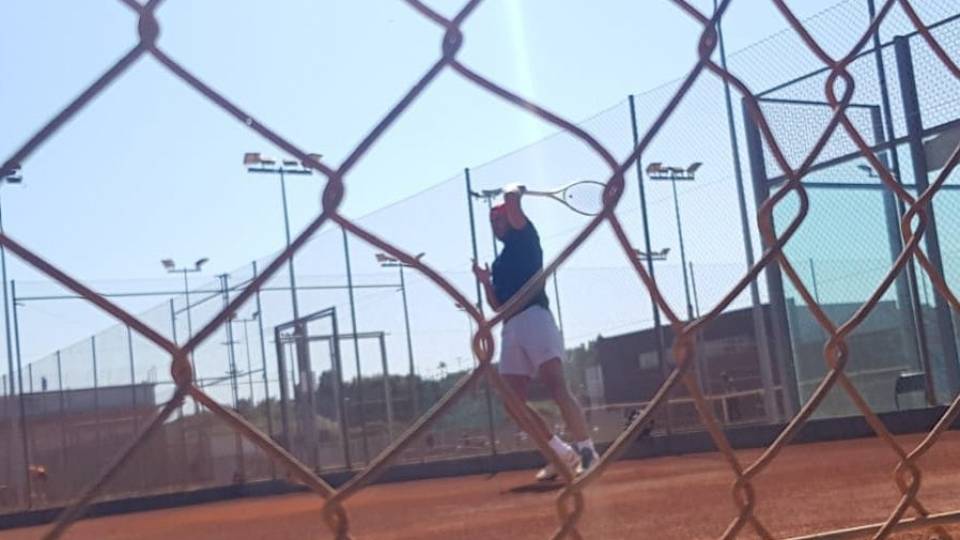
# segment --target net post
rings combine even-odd
[[[927,164],[922,137],[923,132],[922,117],[917,90],[909,38],[902,36],[898,36],[893,39],[900,88],[914,179],[918,192],[922,194],[929,186]],[[946,376],[947,394],[953,396],[960,388],[960,371],[953,321],[949,304],[939,297],[936,301],[935,312],[936,322],[940,333],[944,356],[944,367]],[[924,235],[927,255],[935,270],[944,276],[944,269],[933,203],[926,206],[927,225]]]
[[[768,317],[764,317],[764,324],[769,323],[772,327],[773,347],[770,349],[776,353],[782,390],[784,415],[791,417],[799,410],[800,402],[795,362],[789,342],[790,332],[781,272],[778,263],[769,263],[764,270],[767,283],[770,309]],[[745,136],[751,169],[755,202],[757,209],[769,198],[770,190],[764,159],[761,133],[752,116],[745,98],[742,103],[745,132]],[[763,251],[768,250],[768,242],[761,236],[761,246]]]

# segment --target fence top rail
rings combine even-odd
[[[832,68],[826,65],[825,67],[812,71],[785,82],[776,85],[770,88],[757,93],[756,98],[761,99],[770,94],[784,89],[799,82],[830,72]],[[960,13],[947,17],[935,23],[928,25],[928,30],[930,31],[955,21],[960,20]],[[914,31],[904,35],[897,36],[892,40],[880,45],[879,49],[883,50],[888,47],[893,46],[895,39],[900,38],[911,39],[920,35],[920,31]],[[861,52],[854,57],[854,61],[859,59],[868,55],[876,54],[877,48],[873,47]]]

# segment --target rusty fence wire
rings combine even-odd
[[[788,159],[751,85],[713,60],[718,43],[716,27],[733,0],[722,0],[714,12],[706,13],[684,0],[671,1],[703,28],[697,46],[699,58],[653,120],[641,132],[638,144],[621,160],[584,129],[486,78],[457,57],[464,40],[463,24],[483,3],[471,0],[451,19],[417,0],[406,0],[409,7],[444,29],[440,57],[338,166],[319,161],[209,86],[170,56],[156,43],[160,28],[155,14],[162,1],[121,0],[139,16],[139,42],[5,161],[0,174],[9,174],[101,92],[144,57],[153,57],[173,75],[250,129],[327,178],[320,213],[283,251],[263,268],[181,347],[176,343],[7,235],[0,236],[0,243],[25,262],[120,321],[134,333],[167,352],[176,388],[171,398],[154,415],[144,418],[136,438],[124,448],[57,520],[45,537],[58,539],[159,428],[190,397],[223,420],[295,478],[326,499],[322,518],[338,539],[351,537],[351,519],[343,504],[384,472],[403,452],[482,378],[487,378],[515,422],[524,427],[532,422],[529,412],[491,367],[494,351],[493,331],[604,223],[610,228],[641,283],[665,316],[676,337],[671,352],[674,366],[649,405],[611,445],[596,468],[576,479],[543,440],[534,440],[540,451],[564,473],[567,484],[556,500],[557,520],[556,538],[581,538],[577,523],[590,507],[585,488],[602,475],[638,435],[676,386],[685,387],[712,439],[736,478],[731,490],[736,512],[723,536],[732,538],[747,527],[764,539],[772,536],[754,511],[757,501],[752,481],[768,467],[832,389],[839,388],[848,395],[874,431],[900,457],[894,478],[902,498],[883,524],[858,529],[882,538],[898,527],[937,526],[960,519],[960,512],[931,516],[919,496],[923,470],[916,464],[960,413],[960,397],[955,398],[938,423],[915,448],[905,448],[893,438],[844,371],[849,357],[846,337],[863,322],[908,264],[918,264],[941,297],[960,310],[960,300],[919,246],[926,230],[928,207],[960,160],[960,150],[955,150],[933,183],[916,195],[904,188],[871,148],[870,135],[859,131],[851,103],[857,81],[847,68],[870,43],[883,21],[895,10],[900,10],[953,78],[960,79],[960,68],[908,0],[884,0],[860,40],[841,54],[825,50],[783,0],[771,0],[801,42],[827,70],[820,98],[829,105],[828,122],[802,160]],[[393,257],[433,282],[466,311],[475,324],[472,346],[479,363],[401,435],[337,490],[237,413],[214,399],[196,381],[189,357],[300,250],[323,225],[330,222]],[[498,313],[486,318],[469,297],[427,263],[340,214],[351,171],[389,127],[441,73],[451,71],[496,96],[561,129],[590,149],[607,167],[603,212],[588,222],[572,241]],[[764,248],[762,255],[722,298],[692,321],[672,309],[643,265],[632,254],[635,246],[615,212],[624,192],[626,171],[633,167],[699,79],[713,76],[729,84],[742,101],[757,132],[784,179],[756,213]],[[828,337],[822,357],[829,368],[807,401],[762,455],[750,464],[736,456],[691,370],[698,343],[696,336],[768,268],[776,266],[787,278]],[[903,249],[869,298],[846,320],[836,325],[823,309],[783,251],[810,211],[810,199],[803,181],[836,132],[844,131],[884,185],[907,209],[900,222]],[[794,214],[773,224],[773,211],[789,197],[796,201]],[[851,532],[836,531],[823,534],[838,537]],[[920,517],[904,519],[911,509]]]

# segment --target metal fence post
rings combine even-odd
[[[275,328],[274,334],[278,371],[280,391],[281,437],[281,443],[287,451],[292,451],[290,434],[289,413],[288,409],[289,403],[289,394],[285,356],[283,345],[282,336],[279,328]]]
[[[264,389],[264,409],[266,418],[267,432],[272,440],[274,436],[272,417],[272,409],[270,401],[269,381],[267,372],[266,343],[263,320],[264,320],[264,314],[261,301],[261,292],[258,286],[255,295],[256,308],[258,315],[257,319],[261,357],[262,380]],[[251,262],[254,280],[258,277],[258,268],[256,260]],[[276,466],[273,460],[270,460],[271,474],[276,479]]]
[[[642,156],[638,155],[636,163],[637,178],[640,202],[647,271],[652,281],[656,282],[648,215],[642,169]],[[670,370],[667,365],[663,331],[659,305],[651,299],[654,327],[654,338],[659,371],[664,382]],[[631,126],[634,148],[639,145],[639,133],[636,114],[635,97],[631,94],[628,98]],[[668,436],[672,431],[672,417],[670,404],[668,399],[663,406],[667,424],[665,429]]]
[[[473,192],[469,167],[464,170],[469,221],[471,236],[473,260],[479,263],[475,219],[473,204]],[[487,380],[484,385],[486,406],[488,419],[488,437],[491,450],[491,458],[495,459],[498,453],[495,432],[494,412],[492,402],[492,398],[490,386],[490,382]],[[477,307],[481,314],[484,313],[482,292],[479,281],[475,279],[477,299]],[[491,463],[491,472],[494,471],[493,465],[495,464]],[[496,242],[494,239],[494,250],[496,250]]]
[[[917,90],[909,39],[898,35],[894,40],[894,47],[908,139],[915,183],[920,194],[929,187],[926,158],[922,137],[923,130],[922,117]],[[960,371],[954,326],[949,304],[938,297],[935,308],[935,314],[944,354],[943,360],[947,379],[947,393],[952,396],[960,389]],[[934,204],[926,206],[927,225],[924,235],[927,254],[936,271],[944,276],[944,270],[934,209]]]
[[[383,381],[386,406],[386,410],[388,430],[388,434],[391,441],[393,440],[393,430],[394,416],[391,387],[389,378],[390,378],[388,366],[387,355],[384,333],[382,331],[379,335],[379,343],[384,383]]]
[[[67,442],[65,419],[65,397],[63,383],[63,379],[61,355],[61,351],[57,349],[56,356],[58,379],[58,395],[59,417],[60,445],[60,453],[59,451],[60,462],[59,467],[64,478],[67,477],[66,471],[67,455],[66,457]]]
[[[361,374],[361,362],[360,357],[358,332],[352,275],[348,236],[345,228],[341,227],[347,277],[350,312],[352,326],[353,340],[357,373],[357,394],[359,417],[361,425],[362,435],[362,446],[365,461],[369,462],[370,458],[367,437],[364,396],[363,393],[363,382]]]
[[[186,423],[183,412],[183,402],[181,402],[178,408],[178,416],[179,430],[181,442],[181,463],[182,467],[188,467],[189,454],[187,448]],[[171,321],[172,337],[175,344],[178,344],[176,320],[176,312],[174,299],[172,297],[169,302]],[[187,485],[188,476],[187,472],[181,468],[183,485]]]
[[[409,365],[409,381],[411,420],[416,419],[419,413],[419,399],[418,378],[416,374],[413,348],[412,343],[412,334],[410,324],[406,284],[404,273],[404,265],[402,262],[398,264],[404,317],[407,349]]]
[[[234,412],[240,415],[239,402],[239,393],[237,375],[237,368],[234,344],[233,325],[233,320],[236,314],[232,313],[227,318],[225,324],[226,340],[227,344],[229,373]],[[237,470],[234,476],[234,483],[242,483],[246,481],[243,441],[239,431],[235,431],[235,448],[237,463]],[[228,307],[230,302],[228,274],[219,275],[224,308]]]
[[[792,417],[800,407],[799,384],[790,339],[789,322],[781,272],[778,264],[772,262],[765,267],[770,309],[770,320],[773,332],[773,346],[771,350],[775,351],[783,393],[783,406],[786,417]],[[745,99],[742,104],[745,130],[745,135],[752,173],[755,203],[758,209],[769,197],[770,189],[763,152],[763,143],[760,131],[751,114],[748,103]],[[762,249],[766,251],[769,247],[767,241],[761,236]]]
[[[925,392],[929,404],[933,406],[937,403],[926,334],[915,264],[912,260],[906,267],[906,276],[915,342],[918,358],[926,374]],[[896,137],[885,64],[879,32],[874,32],[873,38],[874,55],[881,98],[881,108],[886,130],[885,140],[893,141]],[[892,147],[888,153],[891,170],[897,182],[902,182],[902,178],[899,157],[896,147]],[[906,212],[905,203],[900,198],[895,197],[897,224]],[[867,0],[868,12],[872,21],[876,16],[875,0]]]
[[[93,391],[95,420],[96,426],[95,434],[96,446],[96,468],[95,475],[99,473],[101,466],[101,459],[103,455],[102,446],[101,421],[100,412],[99,393],[98,364],[96,346],[96,334],[90,337],[91,347],[93,375],[94,386]]]
[[[2,278],[3,296],[3,310],[5,337],[5,344],[8,368],[8,374],[6,379],[7,395],[5,404],[11,403],[16,392],[14,370],[13,339],[11,333],[10,299],[7,276],[5,247],[0,244],[0,273]],[[7,446],[9,467],[8,480],[12,482],[13,476],[12,462],[15,450],[16,428],[16,422],[13,414],[9,414],[10,436]],[[0,233],[3,233],[2,216],[2,211],[0,211]],[[9,405],[5,405],[5,409],[9,411]]]
[[[338,409],[338,416],[344,456],[345,465],[348,470],[352,468],[352,464],[349,435],[349,423],[345,401],[345,395],[343,387],[342,366],[342,361],[340,348],[339,325],[337,316],[336,307],[330,308],[331,316],[332,335],[333,369],[335,370],[334,387]]]
[[[137,387],[135,373],[135,366],[132,333],[130,327],[126,325],[129,362],[129,366],[131,390],[131,400],[133,419],[133,434],[139,432],[140,422],[139,413],[137,403]],[[146,476],[146,472],[144,467],[137,467],[142,488],[146,488],[147,483]]]
[[[32,508],[32,481],[28,468],[31,462],[31,458],[29,450],[29,432],[26,417],[26,406],[24,392],[22,361],[20,342],[18,309],[15,280],[10,280],[10,286],[14,333],[14,343],[17,369],[18,403],[19,411],[20,433],[22,440],[23,472],[25,476],[25,490],[23,498],[26,508]]]
[[[757,346],[759,371],[763,388],[763,401],[766,418],[770,423],[781,420],[773,375],[773,362],[767,328],[760,298],[758,280],[750,280],[751,312],[754,333]],[[723,80],[725,106],[732,154],[742,238],[744,246],[745,261],[748,271],[755,263],[752,238],[749,223],[741,159],[729,81]],[[721,65],[722,69],[727,70],[727,62],[722,23],[719,19],[716,23]],[[714,9],[717,10],[717,0],[714,0]]]

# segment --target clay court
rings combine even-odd
[[[464,539],[498,538],[547,539],[557,526],[554,501],[557,491],[530,484],[531,472],[521,471],[488,476],[476,476],[372,486],[347,503],[355,538],[390,539]],[[793,537],[882,521],[899,499],[890,474],[897,460],[876,438],[790,446],[757,481],[759,516],[775,537]],[[587,494],[587,511],[579,529],[586,538],[646,538],[683,539],[718,538],[736,513],[730,497],[731,472],[718,454],[710,453],[616,463]],[[64,537],[85,540],[140,539],[320,539],[333,538],[320,519],[322,501],[314,495],[300,494],[250,499],[80,521]],[[924,473],[920,499],[934,514],[955,508],[960,491],[960,435],[950,431],[922,461]],[[23,540],[40,538],[43,527],[0,532],[0,540]],[[893,538],[930,538],[930,532],[921,530],[896,533]],[[758,450],[739,452],[741,459],[756,458]],[[916,443],[918,435],[900,438],[903,443]],[[756,537],[748,529],[740,537]]]

